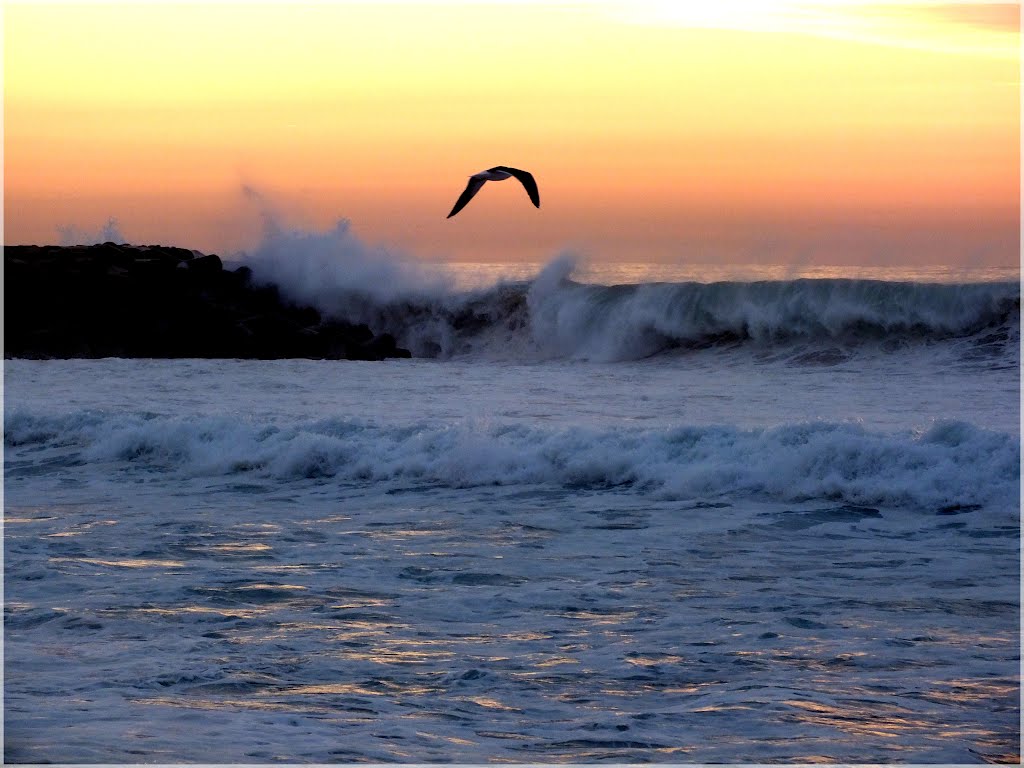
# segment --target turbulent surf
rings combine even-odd
[[[409,762],[1007,762],[1019,745],[1019,284],[1007,281],[843,278],[694,280],[690,274],[629,281],[588,279],[562,258],[533,275],[467,288],[460,275],[380,261],[341,227],[324,241],[285,234],[248,260],[255,278],[275,282],[297,303],[395,335],[416,357],[383,361],[190,359],[8,360],[5,369],[5,758],[23,762]]]

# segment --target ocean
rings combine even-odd
[[[294,360],[7,360],[4,367],[5,759],[10,762],[577,762],[1016,762],[1020,744],[1020,286],[1016,274],[907,270],[731,273],[698,267],[579,267],[564,257],[538,268],[452,267],[442,276],[393,266],[328,273],[299,249],[291,268],[257,251],[253,271],[283,284],[296,298],[393,333],[415,358],[377,362]]]

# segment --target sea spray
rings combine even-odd
[[[430,269],[381,246],[370,246],[354,234],[348,221],[343,219],[336,222],[332,228],[320,232],[286,228],[271,216],[266,216],[261,244],[241,259],[260,282],[275,284],[292,299],[315,307],[328,314],[345,317],[364,310],[367,304],[383,305],[404,300],[414,300],[424,303],[449,292],[455,280],[441,268]]]
[[[119,244],[129,242],[122,233],[117,219],[112,216],[96,230],[88,230],[82,229],[72,224],[58,225],[56,229],[60,237],[61,246],[90,245],[112,242]]]

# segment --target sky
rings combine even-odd
[[[364,240],[422,260],[543,261],[568,248],[596,261],[1002,266],[1020,263],[1020,35],[1017,3],[807,2],[740,0],[562,2],[165,3],[4,4],[4,242],[56,243],[99,230],[111,220],[128,242],[176,245],[229,255],[255,247],[268,214],[290,227],[325,231],[344,217]],[[487,184],[463,212],[445,219],[471,174],[498,164],[531,170],[541,190],[539,211],[514,180]]]

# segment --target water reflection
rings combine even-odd
[[[139,558],[110,559],[86,557],[58,556],[49,558],[50,563],[70,562],[121,568],[184,568],[186,564],[182,561],[165,559]]]
[[[867,736],[889,738],[896,738],[917,731],[928,731],[934,729],[934,723],[905,708],[890,704],[883,704],[877,701],[846,701],[834,704],[801,700],[787,700],[782,703],[801,711],[793,719],[798,722],[829,726],[855,737]]]

